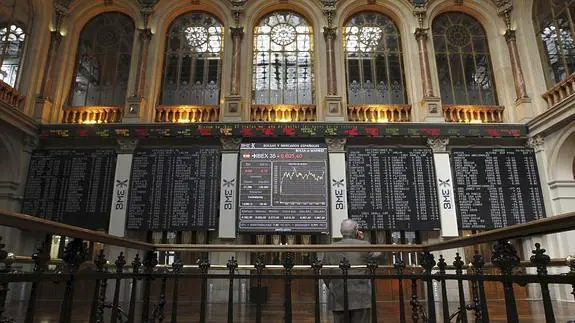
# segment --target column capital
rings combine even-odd
[[[346,138],[340,137],[328,137],[324,139],[326,140],[325,141],[328,146],[328,151],[331,152],[345,152]]]
[[[140,38],[140,40],[145,41],[150,41],[153,35],[153,34],[150,28],[140,28],[142,29],[138,29],[138,34]]]
[[[507,29],[504,35],[506,42],[516,42],[516,31],[512,29]]]
[[[117,141],[118,147],[117,151],[119,152],[117,153],[129,154],[133,153],[136,148],[137,148],[139,141],[138,139],[118,139]]]
[[[417,40],[421,39],[419,38],[427,39],[428,35],[428,32],[429,28],[416,28],[414,34]]]
[[[232,152],[239,151],[240,144],[242,140],[242,138],[236,137],[223,137],[219,139],[222,146],[223,151]]]
[[[335,39],[337,35],[337,28],[335,27],[323,27],[323,33],[324,37],[327,41],[327,39],[335,40]]]
[[[449,138],[440,137],[438,138],[428,138],[427,142],[428,146],[432,149],[434,153],[440,153],[447,152],[447,147],[449,144]]]
[[[527,146],[533,149],[536,153],[544,150],[544,138],[539,135],[534,136],[536,137],[532,137],[528,138],[527,142]]]
[[[244,28],[240,26],[238,27],[232,27],[230,28],[231,32],[232,39],[238,39],[236,38],[242,39],[244,36]]]

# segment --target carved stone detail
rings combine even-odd
[[[530,137],[527,142],[527,146],[535,150],[535,152],[539,152],[544,150],[544,138],[539,135],[538,135],[534,137]]]
[[[337,28],[325,27],[323,29],[323,34],[326,39],[330,39],[334,40],[336,38],[337,34]]]
[[[220,138],[221,146],[222,144],[222,149],[225,151],[238,151],[242,138],[234,137],[222,137],[224,138]]]
[[[24,151],[26,152],[30,152],[38,147],[39,141],[37,137],[33,136],[25,135],[24,138]]]
[[[118,147],[119,152],[124,153],[133,153],[133,151],[137,148],[139,141],[136,139],[117,139]]]
[[[428,138],[427,143],[433,151],[434,152],[445,152],[447,151],[447,147],[449,143],[449,138]]]
[[[336,137],[328,137],[330,138],[325,138],[326,143],[328,146],[328,151],[331,152],[345,152],[346,138]]]

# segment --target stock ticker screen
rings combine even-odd
[[[326,145],[317,143],[245,143],[240,146],[239,211],[239,220],[238,227],[240,232],[314,232],[319,233],[328,232],[328,154]]]

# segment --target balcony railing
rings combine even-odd
[[[573,73],[564,80],[560,82],[554,86],[542,95],[543,99],[547,102],[548,108],[552,108],[560,102],[564,100],[568,97],[575,93],[575,73]]]
[[[177,106],[160,106],[156,108],[155,122],[174,123],[206,122],[217,122],[219,119],[219,112],[220,114],[219,106],[215,105],[204,105],[200,106],[184,105],[179,105]]]
[[[62,123],[69,124],[89,124],[112,123],[118,123],[122,121],[123,111],[122,107],[112,106],[81,106],[79,107],[67,107],[63,108],[64,115],[63,113]]]
[[[24,97],[18,91],[13,88],[8,84],[0,80],[0,102],[1,102],[15,109],[19,109],[24,99]]]
[[[307,282],[313,311],[308,309],[307,317],[314,315],[316,323],[321,321],[320,286],[327,279],[342,287],[344,312],[349,312],[348,283],[361,278],[366,284],[371,300],[372,322],[384,322],[390,319],[406,322],[409,314],[417,322],[467,322],[468,311],[478,322],[489,322],[490,315],[506,317],[506,322],[519,322],[520,310],[516,301],[516,289],[530,284],[541,291],[541,306],[547,322],[568,321],[562,317],[556,320],[549,290],[549,284],[564,285],[575,290],[575,258],[551,259],[537,242],[529,260],[523,261],[510,241],[519,238],[575,230],[575,212],[437,243],[406,245],[377,245],[361,244],[339,245],[209,245],[153,244],[122,238],[11,212],[0,212],[0,223],[6,226],[49,234],[43,246],[31,257],[17,257],[3,250],[5,245],[0,246],[0,296],[0,315],[3,321],[10,321],[7,316],[17,317],[16,322],[33,322],[35,318],[61,315],[59,322],[71,322],[72,313],[94,322],[104,322],[108,316],[111,322],[160,322],[171,316],[171,322],[185,321],[185,315],[201,322],[208,321],[208,311],[212,308],[211,321],[233,322],[240,314],[254,322],[298,322],[293,313],[303,314],[295,302],[303,296],[296,290]],[[324,263],[318,259],[311,260],[309,264],[295,266],[291,252],[319,252],[394,252],[392,266],[380,265],[375,259],[366,264],[351,264],[345,258],[331,263]],[[216,252],[281,252],[284,256],[282,265],[266,265],[259,256],[250,264],[241,264],[233,257],[225,264],[211,264],[208,258],[200,256],[196,264],[183,264],[181,256],[190,251],[199,251],[207,255]],[[136,255],[130,265],[123,252],[115,259],[107,260],[103,251],[97,252],[93,262],[89,262],[89,245],[85,241],[104,243],[108,245],[140,250],[142,257]],[[486,258],[476,252],[468,263],[458,253],[453,264],[441,254],[446,250],[466,247],[493,242],[492,256]],[[249,297],[254,307],[243,313],[237,313],[234,299],[239,281],[250,283],[255,292]],[[31,283],[26,303],[22,306],[4,306],[7,290],[23,282]],[[208,308],[208,288],[216,280],[228,281],[223,290],[227,297],[227,312],[213,302]],[[60,260],[49,259],[50,234],[70,237]],[[60,289],[58,308],[45,306],[40,299],[41,291]],[[502,287],[505,307],[500,306],[503,301],[489,302],[487,285]],[[281,301],[282,307],[269,308],[262,286],[268,286],[275,301]],[[158,259],[166,252],[177,255],[172,264],[158,265]],[[571,268],[564,274],[549,274],[547,268],[564,264]],[[34,263],[33,273],[17,271],[17,263]],[[390,304],[378,303],[378,297],[398,292]],[[452,294],[458,299],[456,311],[450,310],[448,296]],[[518,268],[537,267],[537,274],[517,273]],[[407,254],[419,258],[419,265],[406,264]],[[130,291],[127,303],[122,301],[120,292],[124,287]],[[199,308],[181,305],[191,300],[199,303]],[[497,268],[499,273],[484,272],[488,268]],[[446,287],[448,282],[457,283],[455,289]],[[382,295],[381,282],[389,284]],[[534,318],[529,308],[524,317]],[[468,296],[463,284],[471,286]],[[436,288],[442,292],[436,301]]]
[[[315,105],[252,105],[251,108],[250,121],[275,122],[296,122],[317,121],[317,113]]]
[[[398,105],[348,105],[348,120],[352,122],[411,122],[411,105]]]
[[[443,113],[446,122],[463,123],[503,123],[504,107],[502,106],[467,105],[466,105],[443,105]]]

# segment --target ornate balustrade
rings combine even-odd
[[[560,82],[554,86],[542,95],[543,99],[547,102],[548,108],[552,108],[560,102],[564,100],[568,97],[575,93],[575,73],[573,73],[564,80]]]
[[[208,122],[217,122],[219,119],[219,112],[220,114],[219,106],[215,105],[179,105],[177,106],[160,106],[156,108],[155,121],[158,122],[173,123]]]
[[[0,102],[4,103],[11,107],[15,109],[19,109],[24,99],[24,97],[16,90],[8,84],[0,80]]]
[[[315,105],[251,105],[250,121],[275,122],[294,122],[317,121],[317,111]]]
[[[393,104],[389,105],[348,105],[348,120],[352,122],[407,122],[411,121],[411,105],[399,104]]]
[[[278,321],[281,315],[287,323],[298,321],[293,312],[294,305],[299,299],[298,286],[310,286],[316,322],[321,321],[320,281],[339,279],[343,283],[344,312],[348,310],[348,283],[358,279],[370,281],[372,321],[377,322],[381,308],[378,303],[384,293],[398,295],[390,305],[393,318],[405,323],[410,311],[414,322],[466,322],[469,313],[476,322],[490,322],[494,302],[487,286],[495,284],[504,289],[504,307],[497,306],[505,315],[508,322],[519,322],[519,317],[531,317],[534,313],[521,313],[516,301],[516,288],[529,284],[540,291],[546,322],[567,321],[555,316],[549,286],[559,284],[575,290],[575,258],[551,259],[539,243],[534,244],[530,258],[522,260],[511,240],[519,238],[575,230],[575,212],[551,217],[436,243],[408,245],[384,244],[314,245],[154,244],[123,238],[12,212],[0,211],[0,222],[5,226],[47,234],[44,244],[30,257],[19,257],[8,252],[0,238],[0,322],[31,322],[49,313],[50,308],[42,306],[42,290],[59,289],[60,307],[60,322],[71,322],[75,306],[84,301],[83,317],[101,323],[109,317],[111,322],[163,322],[167,316],[175,323],[183,308],[183,302],[196,301],[200,307],[194,307],[194,317],[205,323],[210,312],[208,293],[209,280],[228,281],[227,322],[234,322],[234,284],[239,284],[238,280],[249,280],[254,293],[255,310],[249,315],[252,322]],[[322,260],[313,257],[307,264],[296,266],[292,252],[320,252],[365,251],[394,252],[391,265],[381,264],[374,258],[366,264],[352,264],[346,259],[327,257]],[[238,251],[265,253],[280,251],[284,260],[280,266],[267,264],[261,255],[251,264],[240,264],[234,256],[225,264],[211,264],[207,255],[219,251],[228,253]],[[491,255],[484,257],[477,251],[471,255],[456,254],[453,262],[442,254],[445,250],[473,246],[488,242],[493,243]],[[31,284],[25,304],[18,306],[6,303],[7,291],[24,282]],[[115,258],[107,259],[101,246],[95,249],[93,242],[141,251],[132,259],[122,252]],[[52,234],[68,237],[61,260],[50,259],[50,243]],[[277,299],[283,300],[283,313],[263,312],[267,296],[263,286]],[[204,253],[195,263],[184,263],[185,252],[200,251]],[[452,314],[450,310],[448,294],[459,295],[458,309]],[[178,255],[171,264],[159,265],[165,251]],[[30,262],[34,263],[33,274],[13,265]],[[516,274],[516,270],[536,266],[537,272]],[[121,288],[130,288],[130,296],[120,296]],[[563,264],[570,268],[560,267],[551,274],[547,268]],[[457,290],[447,289],[448,282],[457,282]],[[418,265],[405,262],[413,256],[419,259]],[[442,289],[436,303],[435,288]],[[12,320],[8,315],[18,315],[18,320]],[[493,273],[484,271],[491,267],[496,268]],[[471,286],[467,292],[463,284]],[[527,247],[528,238],[521,247]],[[136,311],[137,302],[142,310]]]
[[[463,123],[502,123],[503,119],[504,107],[502,106],[464,105],[443,105],[443,113],[446,122]]]
[[[82,106],[78,107],[67,107],[63,109],[64,114],[62,119],[62,123],[71,124],[88,124],[111,123],[118,123],[122,121],[123,111],[122,107],[112,106]]]

